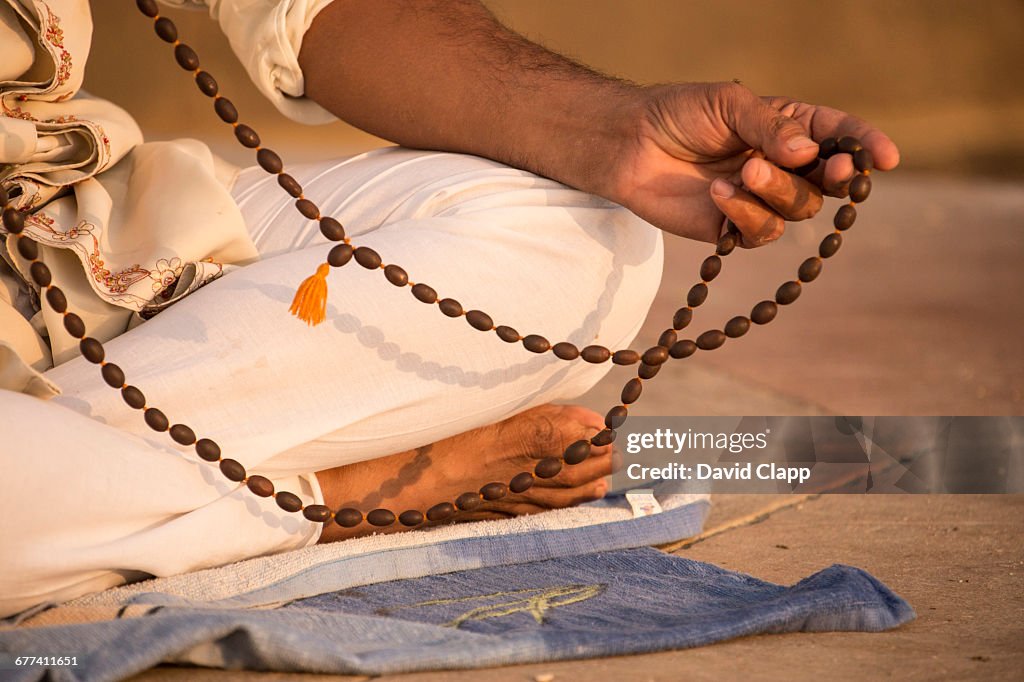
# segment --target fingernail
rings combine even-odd
[[[608,489],[608,483],[604,480],[600,480],[595,487],[595,492],[598,497],[604,497]]]
[[[732,197],[735,192],[735,187],[730,183],[721,179],[715,179],[712,184],[711,189],[713,194],[718,197],[726,199]]]
[[[787,147],[790,151],[797,152],[817,146],[815,142],[806,136],[798,135],[798,136],[791,138],[787,144]]]
[[[754,165],[754,182],[759,186],[764,186],[768,184],[770,179],[771,173],[768,163],[758,159],[755,159],[748,162]]]

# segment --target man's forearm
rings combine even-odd
[[[319,14],[305,37],[300,57],[306,95],[349,123],[384,138],[410,147],[472,153],[536,172],[584,190],[609,196],[607,164],[630,134],[629,121],[639,102],[639,88],[594,72],[530,42],[499,24],[484,6],[473,0],[336,0]]]

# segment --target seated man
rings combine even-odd
[[[843,196],[854,171],[850,155],[839,153],[804,179],[784,170],[810,163],[826,136],[860,137],[882,171],[896,167],[899,152],[884,134],[847,113],[779,98],[761,98],[735,83],[639,86],[600,75],[511,33],[475,0],[294,0],[243,11],[240,0],[213,0],[209,6],[260,87],[289,115],[309,122],[332,114],[401,145],[348,159],[285,168],[324,214],[340,219],[353,243],[367,246],[466,310],[484,310],[499,324],[555,342],[625,349],[639,330],[660,281],[663,231],[713,243],[727,218],[737,226],[745,247],[777,240],[787,220],[807,219],[821,208],[823,194]],[[583,394],[612,367],[532,352],[445,315],[370,270],[350,265],[332,273],[325,323],[309,329],[286,313],[296,284],[324,260],[328,242],[261,167],[231,171],[192,142],[133,144],[103,172],[76,176],[44,201],[31,199],[28,163],[55,159],[51,148],[0,176],[62,288],[84,292],[75,299],[102,330],[106,354],[167,418],[217,442],[224,455],[305,502],[340,509],[420,510],[510,478],[604,428],[602,416],[580,407],[551,405]],[[0,395],[3,469],[0,616],[151,575],[167,575],[379,530],[371,526],[312,522],[259,497],[144,422],[68,342],[61,318],[8,247],[0,307]],[[585,461],[518,493],[455,515],[459,519],[525,514],[601,497],[613,447],[604,444]],[[110,250],[132,238],[156,255],[136,268],[152,291],[176,301],[144,324],[111,322],[122,310],[147,311],[145,303],[125,302],[139,280],[114,293]],[[82,2],[55,3],[48,18],[32,0],[9,0],[16,13],[0,14],[7,31],[49,36],[58,18],[69,50],[88,25]],[[220,261],[244,266],[178,297],[186,260],[200,274],[232,238],[245,243]],[[104,231],[93,260],[68,258],[72,247]],[[217,236],[236,210],[242,236]],[[34,118],[31,95],[25,108],[42,132],[57,118]],[[54,107],[82,102],[71,94],[45,100]],[[68,213],[93,220],[57,230]],[[4,38],[0,54],[32,43]],[[18,76],[0,72],[0,98]],[[176,231],[159,232],[153,225],[170,216]],[[103,255],[107,276],[88,269]],[[179,218],[188,209],[207,219]]]

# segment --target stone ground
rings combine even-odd
[[[881,178],[841,251],[778,321],[716,351],[667,366],[645,389],[634,415],[1024,415],[1024,306],[1019,293],[1024,290],[1024,189],[1017,183],[991,183],[899,175]],[[390,682],[577,680],[708,680],[743,678],[922,679],[1017,679],[1024,668],[1024,496],[825,495],[798,500],[774,496],[718,495],[707,530],[726,529],[676,553],[787,585],[833,563],[848,563],[870,571],[915,606],[919,619],[895,631],[881,634],[837,633],[756,636],[696,649],[635,656],[457,672],[424,673],[376,678]],[[694,327],[718,326],[766,297],[815,249],[829,219],[793,226],[782,243],[730,257]],[[708,247],[670,239],[663,288],[635,348],[650,346],[684,296]],[[139,682],[267,680],[354,681],[361,677],[233,673],[164,667],[134,678]],[[580,400],[602,412],[615,403],[625,375],[620,369]]]

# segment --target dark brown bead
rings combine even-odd
[[[286,173],[280,173],[277,177],[278,184],[291,196],[297,198],[303,194],[303,188],[294,177]]]
[[[781,285],[776,292],[775,299],[776,303],[783,305],[787,305],[793,303],[800,295],[802,287],[799,281],[790,281]]]
[[[234,127],[234,133],[237,140],[244,146],[248,148],[257,148],[260,144],[260,139],[257,133],[250,127],[244,124],[239,124]]]
[[[608,429],[615,429],[622,425],[626,420],[628,416],[628,410],[623,404],[610,409],[606,415],[605,420],[605,424]]]
[[[339,221],[332,217],[328,216],[322,216],[319,222],[320,230],[324,237],[331,241],[340,241],[344,239],[345,235],[345,231],[343,226]]]
[[[654,378],[661,369],[661,365],[649,365],[641,363],[641,364],[637,372],[638,377],[645,380]]]
[[[731,234],[738,236],[740,233],[739,227],[730,219],[726,219],[726,231]]]
[[[363,515],[359,510],[352,508],[343,508],[335,512],[335,522],[339,525],[346,528],[351,528],[360,525],[363,521]]]
[[[200,71],[195,74],[195,80],[198,88],[205,96],[213,97],[217,95],[220,88],[212,75],[205,71]]]
[[[844,136],[838,140],[838,151],[842,153],[847,153],[852,154],[864,148],[858,139],[851,136]]]
[[[438,302],[439,308],[443,314],[449,317],[458,317],[462,315],[463,311],[462,305],[457,300],[450,298],[445,298]],[[357,248],[357,258],[358,256],[358,250]]]
[[[577,359],[580,354],[578,347],[571,343],[567,342],[559,342],[552,347],[552,351],[557,358],[569,361]]]
[[[105,382],[110,387],[119,389],[124,386],[125,380],[125,375],[123,371],[118,365],[111,363],[107,363],[101,367],[101,374]]]
[[[185,424],[175,424],[170,427],[169,434],[174,441],[182,445],[189,446],[196,442],[196,436],[193,430]]]
[[[762,325],[769,323],[775,318],[778,310],[777,305],[774,301],[764,300],[755,305],[751,311],[750,318],[755,324]]]
[[[713,255],[706,258],[703,262],[700,269],[700,276],[703,281],[707,282],[711,281],[720,273],[722,265],[722,261],[720,257],[716,255]]]
[[[466,511],[470,511],[477,508],[483,504],[480,494],[475,492],[467,492],[458,496],[455,501],[455,505],[459,510]]]
[[[702,283],[699,283],[692,286],[687,295],[687,305],[692,308],[699,306],[705,301],[708,295],[708,288],[706,284]]]
[[[55,312],[64,313],[67,309],[67,300],[62,290],[55,286],[51,286],[46,289],[46,299],[50,306]]]
[[[606,428],[593,436],[590,440],[590,443],[595,446],[603,446],[614,442],[617,434],[614,430]]]
[[[827,159],[834,155],[839,151],[838,146],[838,140],[834,137],[830,137],[823,140],[819,143],[818,157],[822,159]]]
[[[688,307],[684,307],[677,310],[673,317],[673,328],[678,331],[687,327],[691,322],[693,313],[692,309]]]
[[[632,378],[624,386],[621,392],[620,398],[622,403],[628,405],[638,400],[642,392],[643,385],[641,380],[637,378]]]
[[[9,201],[9,196],[7,190],[0,184],[0,206],[5,206]]]
[[[437,300],[437,294],[435,290],[426,284],[418,283],[411,287],[412,293],[416,299],[424,303],[431,304],[435,303]]]
[[[144,395],[136,386],[126,385],[121,390],[122,397],[125,403],[134,409],[142,409],[146,404],[146,400]]]
[[[496,327],[495,332],[502,341],[509,343],[514,343],[520,341],[520,336],[516,330],[508,326],[500,325]]]
[[[396,515],[391,511],[383,508],[379,508],[370,511],[366,516],[366,519],[369,524],[378,527],[386,527],[394,524],[396,520]]]
[[[23,231],[25,220],[25,216],[23,212],[13,207],[9,206],[3,209],[2,218],[3,226],[10,234],[19,234]]]
[[[237,460],[231,459],[222,459],[219,463],[220,470],[225,477],[232,481],[239,482],[246,478],[246,472],[243,466]]]
[[[467,322],[474,328],[480,331],[489,331],[494,328],[493,321],[491,317],[482,311],[478,310],[471,310],[466,313]]]
[[[295,205],[298,211],[305,217],[310,220],[319,220],[320,216],[320,212],[318,206],[309,199],[301,198],[296,200]]]
[[[667,329],[659,336],[658,345],[669,348],[678,340],[678,335],[674,329]]]
[[[606,347],[598,345],[589,345],[582,349],[581,354],[582,358],[588,363],[599,364],[607,361],[611,355],[611,351]]]
[[[744,335],[750,329],[750,321],[747,317],[741,316],[736,316],[728,321],[724,328],[725,335],[730,338],[738,338]]]
[[[375,269],[380,267],[382,260],[378,253],[371,248],[363,246],[355,249],[354,256],[357,263],[363,267],[369,269]]]
[[[136,0],[136,4],[138,8],[145,16],[153,18],[158,15],[158,8],[155,0]]]
[[[144,420],[149,427],[155,431],[162,432],[167,431],[169,426],[169,421],[162,411],[157,408],[146,408],[144,415]]]
[[[302,500],[296,495],[287,491],[279,491],[275,498],[278,507],[287,512],[292,513],[298,512],[303,509]]]
[[[837,210],[833,220],[834,227],[839,230],[846,230],[853,226],[857,216],[856,208],[850,204],[845,204]]]
[[[547,352],[550,348],[550,342],[542,336],[531,334],[523,338],[522,342],[524,347],[528,350],[535,353],[542,353]]]
[[[454,505],[448,502],[444,502],[433,506],[427,512],[427,519],[432,522],[437,522],[446,520],[452,517],[456,512]]]
[[[348,244],[342,243],[335,246],[329,251],[327,261],[332,267],[342,267],[350,261],[353,255],[354,249]]]
[[[696,344],[699,349],[706,351],[714,350],[722,346],[725,342],[727,338],[725,334],[719,330],[708,330],[700,335],[696,340]]]
[[[399,515],[399,521],[403,526],[410,527],[414,527],[420,525],[424,522],[424,517],[423,513],[417,510],[406,510]]]
[[[174,55],[177,62],[182,68],[188,71],[194,71],[198,69],[200,64],[199,58],[196,52],[189,45],[180,42],[174,49]]]
[[[105,358],[105,352],[101,343],[93,337],[86,337],[81,340],[79,345],[82,355],[90,362],[97,364],[102,363]]]
[[[871,178],[867,175],[862,173],[855,176],[851,182],[849,188],[849,194],[851,201],[859,203],[864,202],[869,196],[871,189]]]
[[[612,362],[617,365],[630,365],[638,363],[640,360],[640,354],[636,351],[627,349],[623,349],[615,352],[612,356]]]
[[[798,277],[801,282],[811,282],[819,276],[822,268],[822,259],[818,257],[809,257],[801,264],[798,270]]]
[[[507,487],[504,483],[498,482],[491,482],[481,487],[479,492],[483,499],[489,501],[493,501],[505,497],[508,493]]]
[[[214,102],[215,111],[220,119],[225,122],[231,124],[237,122],[238,118],[238,114],[237,110],[231,101],[224,97],[217,97]]]
[[[63,324],[67,332],[74,338],[82,338],[85,334],[85,325],[81,318],[76,313],[68,313],[63,316]]]
[[[832,233],[823,238],[819,246],[819,255],[823,258],[828,258],[834,255],[839,249],[842,244],[842,235],[837,233]]]
[[[274,492],[274,486],[272,482],[264,476],[258,475],[251,475],[246,482],[247,488],[256,495],[262,497],[270,497]]]
[[[799,167],[794,170],[794,173],[799,176],[803,177],[811,173],[816,170],[820,162],[819,159],[815,158],[809,163]]]
[[[697,347],[694,341],[687,339],[679,341],[671,347],[670,352],[671,357],[678,359],[684,359],[696,353]]]
[[[860,149],[853,154],[853,161],[855,169],[861,172],[867,171],[873,169],[873,154],[867,149]]]
[[[407,285],[408,281],[408,275],[404,269],[397,265],[393,264],[388,264],[384,269],[385,278],[393,285],[401,287]]]
[[[572,443],[563,453],[563,458],[566,463],[572,465],[578,464],[586,460],[589,456],[591,452],[591,443],[587,440],[579,440]]]
[[[27,260],[32,261],[38,258],[39,251],[36,242],[30,238],[23,236],[17,238],[17,249],[20,255]]]
[[[523,472],[512,478],[509,484],[509,490],[513,493],[519,494],[529,489],[534,485],[535,479],[533,475],[528,472]]]
[[[49,286],[52,281],[52,276],[48,267],[43,263],[39,261],[36,261],[30,264],[30,274],[34,282],[41,288]]]
[[[196,452],[200,458],[206,461],[214,462],[220,459],[221,455],[221,449],[217,443],[207,438],[202,438],[197,441],[195,445]]]
[[[552,478],[558,475],[562,468],[562,459],[549,457],[540,460],[535,466],[534,473],[537,478],[544,479]]]
[[[642,357],[642,362],[647,365],[659,365],[667,361],[669,357],[668,349],[663,346],[657,345],[659,346],[654,346],[645,351]]]
[[[302,511],[304,517],[311,522],[324,523],[330,520],[330,508],[324,505],[315,504],[305,506]]]
[[[279,155],[275,152],[266,148],[262,148],[257,151],[256,157],[259,166],[265,171],[272,174],[280,173],[283,168],[283,163]]]
[[[736,236],[730,233],[727,233],[718,240],[716,247],[716,254],[720,256],[725,256],[731,253],[735,248],[737,244],[737,240]]]
[[[169,19],[165,17],[158,17],[154,24],[154,29],[159,38],[170,44],[177,40],[178,34],[175,24]]]

